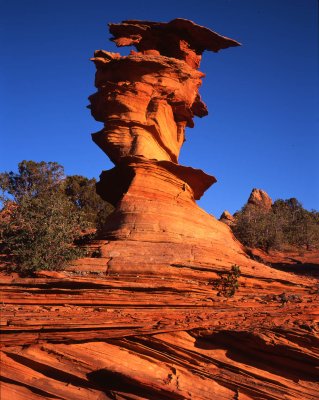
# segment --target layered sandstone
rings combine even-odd
[[[92,136],[94,140],[116,165],[112,170],[103,172],[97,189],[101,196],[117,207],[105,226],[101,239],[90,245],[100,254],[100,258],[85,258],[77,261],[62,272],[40,272],[35,276],[27,278],[1,273],[2,379],[1,398],[19,400],[56,399],[73,400],[132,399],[156,400],[268,399],[315,400],[318,394],[318,316],[319,302],[317,281],[310,276],[296,275],[268,266],[248,257],[242,245],[234,238],[229,227],[203,211],[195,202],[216,179],[200,170],[178,164],[178,155],[185,136],[185,128],[193,125],[193,116],[204,116],[208,112],[198,93],[203,74],[197,70],[203,50],[217,51],[239,43],[186,20],[176,19],[166,24],[146,21],[126,21],[120,24],[111,24],[110,29],[118,46],[134,45],[138,50],[125,57],[100,50],[95,53],[97,93],[90,97],[93,117],[104,123],[104,128]],[[231,299],[219,295],[215,283],[235,265],[240,267],[239,288]]]
[[[212,284],[218,272],[229,271],[230,261],[224,260],[224,252],[215,252],[216,264],[208,264],[209,258],[182,266],[168,261],[150,275],[147,268],[137,273],[117,273],[109,266],[106,258],[80,260],[62,273],[45,272],[31,278],[22,278],[15,275],[1,275],[2,370],[1,399],[29,400],[46,399],[146,399],[150,400],[181,399],[273,399],[316,400],[319,388],[318,366],[319,362],[318,344],[319,298],[315,280],[311,277],[292,275],[252,261],[244,266],[242,257],[231,260],[240,265],[242,272],[239,282],[239,288],[234,297],[227,299],[217,296]],[[143,262],[143,248],[135,247],[135,257]],[[95,245],[104,246],[103,241]]]
[[[215,178],[198,169],[179,165],[178,158],[185,136],[185,128],[194,126],[193,118],[207,115],[207,108],[200,96],[199,89],[204,74],[198,70],[202,54],[206,50],[217,52],[228,47],[239,46],[237,42],[187,20],[176,19],[168,23],[158,23],[147,21],[125,21],[119,24],[110,24],[110,31],[113,35],[112,40],[119,46],[135,46],[137,50],[126,56],[101,50],[96,51],[93,60],[96,66],[95,84],[98,91],[90,97],[92,117],[104,124],[103,130],[93,134],[93,140],[108,155],[115,165],[113,169],[102,173],[97,189],[101,197],[115,206],[115,211],[104,227],[101,237],[110,241],[103,249],[103,254],[112,258],[112,263],[122,264],[128,260],[127,249],[135,246],[134,242],[139,240],[139,246],[144,249],[145,263],[156,259],[156,265],[165,259],[164,254],[171,248],[170,253],[179,253],[178,262],[190,262],[189,250],[192,244],[196,251],[196,243],[207,248],[222,246],[225,241],[230,241],[228,258],[242,252],[241,246],[234,240],[231,232],[216,220],[198,207],[195,203],[211,185],[216,182]],[[136,260],[130,259],[130,266],[137,265]],[[179,251],[183,246],[183,242],[187,244],[186,251]]]

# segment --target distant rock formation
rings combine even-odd
[[[273,203],[273,202],[269,195],[264,191],[263,190],[254,188],[251,193],[247,203],[247,205],[251,205],[256,206],[260,208],[262,208],[266,210],[270,210]]]
[[[235,222],[235,218],[229,211],[225,210],[220,217],[219,221],[223,222],[224,223],[229,226],[232,226]]]
[[[250,195],[247,202],[244,207],[256,207],[265,211],[267,211],[271,210],[271,209],[273,202],[269,195],[263,190],[254,188],[250,194]],[[219,221],[220,221],[231,227],[232,226],[236,223],[236,216],[237,212],[233,215],[226,210],[220,215]]]

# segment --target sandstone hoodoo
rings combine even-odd
[[[48,271],[29,277],[1,273],[1,319],[2,337],[0,398],[6,400],[37,400],[42,399],[87,400],[252,400],[267,399],[318,400],[318,313],[319,307],[318,282],[311,276],[293,274],[273,268],[249,258],[226,224],[217,220],[199,208],[195,202],[216,179],[200,170],[178,164],[178,155],[184,140],[185,128],[193,126],[193,116],[206,116],[207,110],[198,93],[203,74],[197,70],[204,49],[215,52],[239,44],[191,21],[176,19],[166,24],[146,21],[127,21],[109,26],[117,46],[135,45],[137,51],[125,57],[99,49],[95,54],[97,93],[90,97],[93,117],[104,123],[103,130],[92,135],[94,140],[114,163],[116,167],[102,173],[97,189],[102,197],[115,205],[115,211],[106,224],[100,238],[89,245],[100,255],[77,260],[60,273]],[[251,206],[270,203],[260,191],[252,195]],[[301,261],[319,265],[318,252],[315,258],[303,257]],[[232,216],[224,212],[224,219],[231,222]]]
[[[202,54],[206,50],[215,52],[240,44],[235,41],[185,19],[176,19],[168,23],[129,20],[118,24],[109,24],[110,31],[117,46],[135,46],[137,51],[132,51],[128,57],[98,49],[92,59],[96,66],[95,84],[98,91],[90,97],[92,117],[104,124],[103,129],[92,135],[94,141],[109,157],[115,164],[114,168],[101,174],[97,189],[102,198],[113,204],[116,208],[104,227],[102,238],[110,241],[103,250],[104,257],[111,254],[115,246],[119,257],[123,258],[121,252],[137,240],[148,242],[148,250],[144,255],[144,260],[156,259],[161,262],[163,242],[170,245],[185,243],[219,247],[221,242],[228,239],[234,243],[230,246],[230,252],[242,253],[241,249],[225,226],[199,208],[195,202],[217,180],[201,170],[178,164],[178,157],[185,138],[185,129],[194,127],[193,118],[206,116],[208,112],[205,104],[201,99],[199,91],[204,74],[198,70]],[[116,263],[116,257],[112,256],[112,264]]]

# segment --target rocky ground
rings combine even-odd
[[[197,262],[181,265],[162,265],[155,271],[136,274],[113,273],[106,258],[86,258],[78,261],[64,272],[40,272],[33,278],[20,277],[16,274],[1,273],[2,376],[1,389],[2,399],[132,399],[317,399],[319,387],[319,342],[318,338],[319,292],[318,281],[308,271],[302,271],[304,265],[319,269],[319,252],[291,255],[277,254],[267,255],[254,250],[254,258],[264,259],[267,265],[248,258],[236,259],[242,273],[239,279],[239,289],[233,298],[218,296],[214,281],[219,279],[218,272],[230,271],[231,264],[217,254],[214,263]]]

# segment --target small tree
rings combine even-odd
[[[277,199],[269,210],[265,210],[250,204],[245,205],[240,211],[235,214],[235,222],[232,226],[235,235],[245,246],[261,248],[267,251],[271,249],[281,249],[288,245],[300,247],[304,246],[308,249],[319,245],[319,213],[315,211],[309,211],[303,208],[301,203],[295,197],[287,200]]]
[[[18,204],[22,199],[27,197],[30,198],[35,197],[53,190],[56,190],[64,177],[64,167],[55,162],[48,162],[40,161],[42,162],[28,161],[24,160],[18,164],[18,173],[12,172],[14,171],[8,172],[0,173],[0,186],[3,194],[1,200],[5,201],[8,199],[8,195]]]
[[[61,188],[64,177],[63,167],[56,163],[51,163],[28,161],[22,161],[18,167],[19,173],[10,172],[0,174],[0,185],[3,192],[2,199],[6,210],[10,204],[14,204],[6,218],[2,219],[0,227],[3,251],[12,258],[16,265],[15,269],[21,272],[30,272],[40,269],[62,269],[66,262],[79,256],[79,249],[73,246],[73,242],[81,235],[81,230],[89,226],[82,211],[78,209],[64,193]]]
[[[87,226],[81,214],[76,209],[72,203],[60,192],[50,192],[50,193],[35,197],[26,197],[22,198],[18,205],[13,211],[10,219],[3,228],[2,233],[4,252],[10,255],[16,266],[12,268],[20,272],[29,273],[40,269],[55,270],[63,269],[67,262],[78,257],[82,254],[81,250],[73,245],[74,240],[80,236],[81,230]]]
[[[98,227],[100,222],[105,220],[115,208],[112,205],[102,199],[96,192],[95,185],[96,187],[96,180],[77,175],[73,175],[71,176],[67,176],[63,183],[63,190],[67,196],[78,209],[83,211],[86,219],[96,227]]]
[[[245,206],[240,212],[236,213],[236,221],[232,228],[237,238],[246,246],[263,248],[267,250],[280,245],[280,230],[277,229],[276,222],[273,217],[273,214],[267,210],[261,209],[255,206]]]
[[[239,266],[235,264],[236,265],[232,265],[231,270],[230,272],[222,273],[218,273],[219,277],[219,279],[217,279],[212,282],[213,284],[213,288],[218,291],[216,296],[223,296],[228,298],[234,296],[239,287],[238,277],[239,278],[241,274],[240,268]]]

